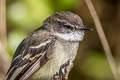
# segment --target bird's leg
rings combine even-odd
[[[67,80],[68,78],[69,73],[73,65],[72,60],[68,60],[65,64],[61,65],[59,72],[55,74],[51,80]]]

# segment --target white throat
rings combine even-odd
[[[82,31],[77,32],[76,30],[76,32],[66,33],[61,33],[55,32],[54,35],[59,37],[59,38],[69,41],[82,41],[84,36],[84,32]]]

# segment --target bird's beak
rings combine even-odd
[[[89,27],[85,26],[80,29],[81,30],[88,30],[92,31],[93,29]]]

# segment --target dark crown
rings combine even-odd
[[[70,12],[66,11],[68,12],[58,12],[47,18],[44,22],[44,24],[48,24],[53,26],[54,27],[58,26],[59,27],[63,27],[76,30],[87,30],[88,28],[83,25],[83,23],[81,19],[77,14]]]

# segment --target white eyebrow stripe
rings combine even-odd
[[[49,43],[50,42],[52,41],[50,40],[49,40],[45,42],[40,44],[41,45],[29,47],[32,48],[40,48],[40,47],[45,45]]]
[[[57,20],[58,22],[65,23],[64,25],[68,25],[73,27],[76,26],[69,23],[67,22],[69,21],[58,19]]]
[[[62,20],[58,18],[56,20],[59,22],[68,22],[66,20]]]

